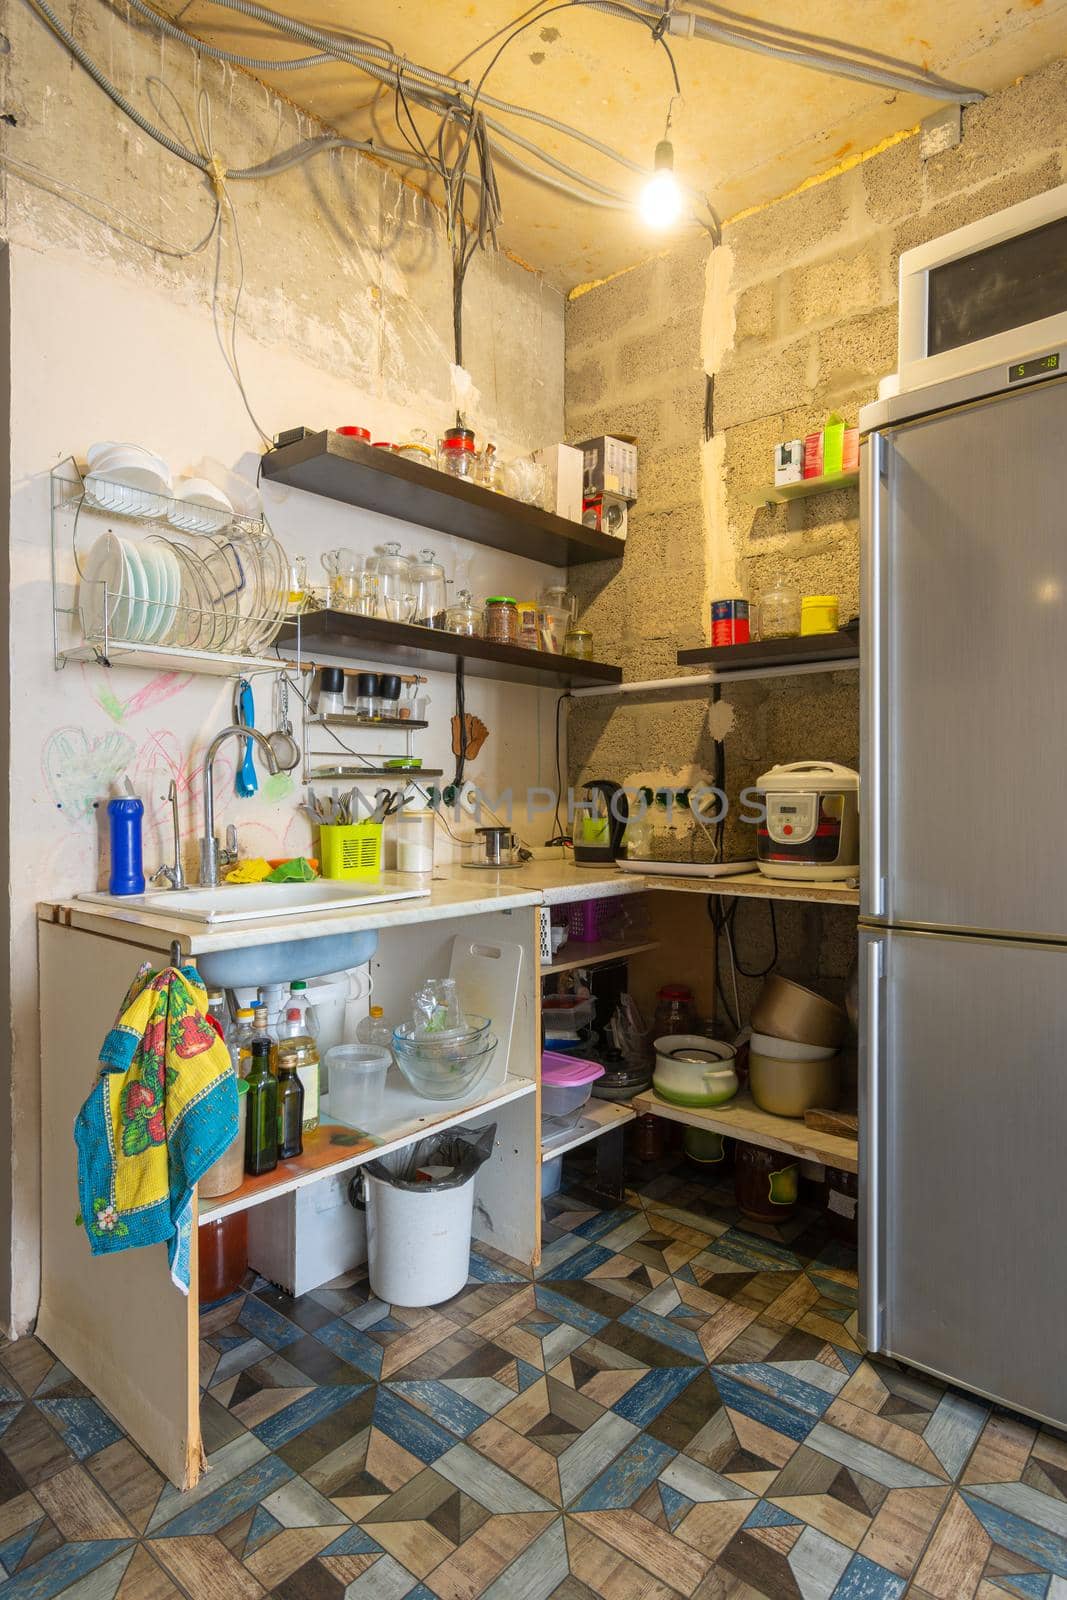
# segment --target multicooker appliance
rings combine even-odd
[[[756,787],[761,793],[766,816],[757,826],[757,860],[759,871],[769,878],[814,882],[842,880],[858,876],[858,775],[854,770],[832,762],[802,761],[774,767],[757,779]]]

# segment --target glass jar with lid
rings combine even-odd
[[[387,621],[406,623],[411,621],[415,605],[414,586],[410,560],[402,555],[399,542],[388,542],[367,564],[367,569],[373,576],[376,594],[376,614]]]
[[[447,608],[445,615],[445,627],[448,632],[469,637],[481,637],[483,632],[483,612],[475,605],[470,589],[462,589],[459,593],[455,604]]]
[[[565,636],[563,653],[567,656],[579,659],[591,660],[593,656],[593,640],[591,630],[575,627],[570,627]]]
[[[516,646],[519,642],[519,618],[516,600],[512,597],[497,596],[487,598],[484,611],[485,625],[485,637],[493,643]]]
[[[697,1025],[692,990],[687,985],[669,984],[658,989],[654,1017],[654,1037],[696,1033]]]
[[[420,550],[417,559],[412,561],[410,568],[415,597],[414,620],[418,625],[436,628],[444,628],[447,598],[445,570],[432,549]]]
[[[437,460],[440,469],[456,477],[470,479],[475,476],[476,464],[474,431],[461,426],[457,426],[447,430],[439,443]]]
[[[425,429],[415,428],[404,434],[394,448],[396,454],[402,458],[428,466],[434,466],[436,462],[436,451],[431,439]]]
[[[771,640],[798,637],[801,632],[801,595],[778,576],[771,587],[762,594],[757,607],[757,633],[760,640]]]

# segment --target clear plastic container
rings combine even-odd
[[[360,1128],[380,1118],[386,1078],[392,1059],[389,1051],[373,1045],[343,1044],[327,1050],[325,1061],[328,1074],[331,1118]]]
[[[434,868],[435,816],[429,809],[414,811],[403,810],[399,813],[396,820],[396,867],[399,872],[429,874]]]
[[[543,1118],[561,1118],[574,1115],[590,1098],[593,1083],[604,1075],[604,1066],[575,1057],[547,1052],[542,1053],[541,1106]]]

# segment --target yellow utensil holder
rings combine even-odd
[[[320,870],[323,878],[338,880],[374,878],[380,876],[382,853],[383,823],[362,822],[357,824],[320,826]]]

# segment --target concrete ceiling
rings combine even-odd
[[[935,109],[938,102],[800,68],[700,39],[672,39],[683,92],[672,119],[678,176],[710,197],[722,217],[768,201],[916,123]],[[673,88],[666,56],[643,27],[578,6],[535,18],[501,55],[485,87],[500,99],[521,103],[574,124],[633,159],[650,165]],[[863,0],[849,7],[838,0],[807,0],[799,14],[794,0],[751,0],[751,16],[872,48],[989,92],[1067,52],[1067,0]],[[693,229],[652,235],[637,216],[576,203],[501,165],[498,171],[505,213],[501,244],[565,290],[630,265]],[[376,7],[352,7],[348,0],[272,0],[277,8],[310,24],[350,31],[358,24],[418,63],[448,73],[477,80],[497,46],[486,42],[514,19],[522,0],[380,0]],[[262,75],[280,93],[346,134],[400,144],[389,92],[378,98],[370,81],[346,66]],[[163,0],[166,10],[193,35],[242,53],[281,58],[307,53],[305,48],[207,0]],[[509,119],[525,136],[604,183],[636,194],[639,178],[574,141],[524,120]],[[419,124],[429,134],[433,120],[425,114]]]

